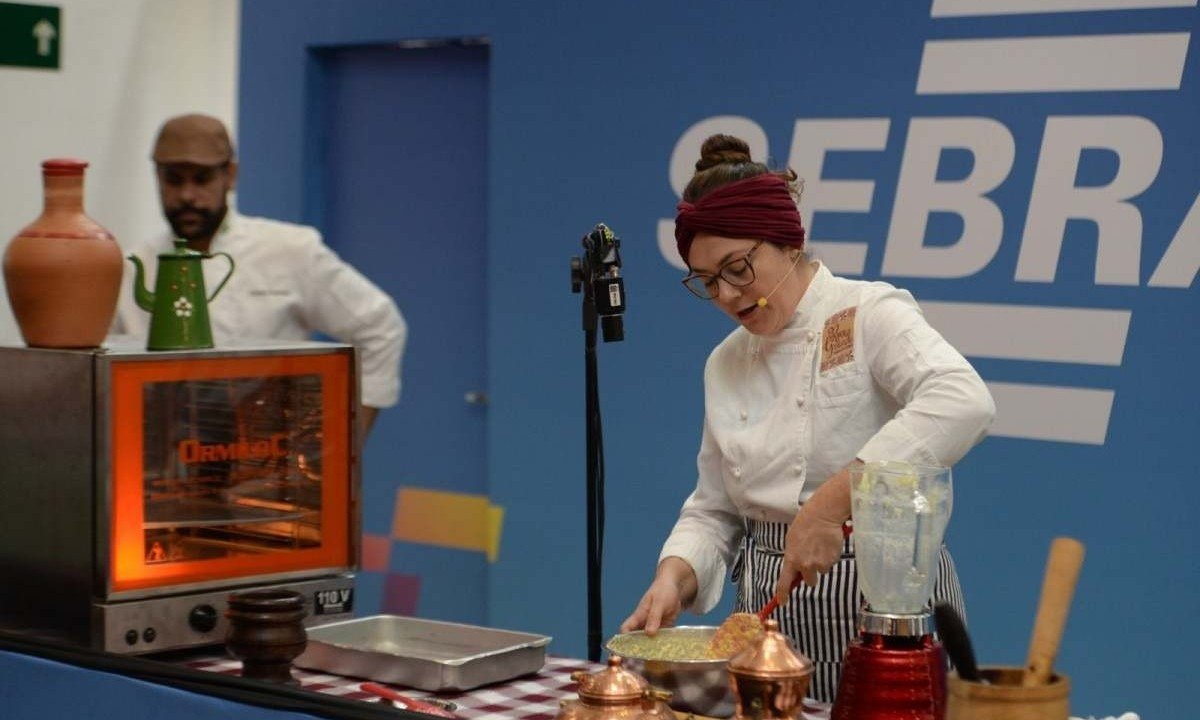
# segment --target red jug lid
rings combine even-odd
[[[53,158],[43,161],[42,165],[43,173],[47,175],[83,175],[84,169],[88,166],[88,162],[80,159],[70,158]]]

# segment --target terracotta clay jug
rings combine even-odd
[[[84,172],[88,162],[64,158],[47,160],[42,163],[44,206],[41,216],[18,233],[4,252],[3,273],[10,304],[26,344],[32,347],[67,348],[86,348],[99,346],[108,332],[116,307],[123,271],[123,254],[111,233],[85,214],[83,207]]]

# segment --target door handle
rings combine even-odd
[[[467,404],[474,405],[487,406],[489,403],[489,398],[486,392],[480,391],[469,391],[464,394],[464,399]]]

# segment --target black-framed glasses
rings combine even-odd
[[[718,280],[723,280],[732,287],[742,287],[753,283],[755,279],[755,272],[751,261],[751,257],[764,241],[760,240],[741,257],[730,260],[719,267],[716,274],[690,273],[682,279],[682,283],[692,294],[701,299],[708,300],[714,299],[719,293]]]

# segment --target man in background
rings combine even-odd
[[[227,285],[208,307],[215,344],[249,340],[300,341],[318,332],[357,348],[360,359],[363,435],[370,429],[379,409],[396,404],[400,389],[400,367],[407,334],[406,323],[390,297],[326,246],[316,228],[239,214],[227,202],[236,185],[238,164],[226,127],[218,118],[190,113],[167,120],[159,131],[153,154],[162,209],[172,231],[140,243],[125,243],[124,251],[139,255],[150,274],[156,270],[158,254],[172,250],[174,237],[186,240],[188,247],[201,252],[228,252],[237,264]],[[112,332],[146,338],[151,314],[135,305],[131,282],[124,282]],[[205,262],[205,284],[211,290],[226,271],[225,262]],[[152,275],[145,283],[153,288]]]

